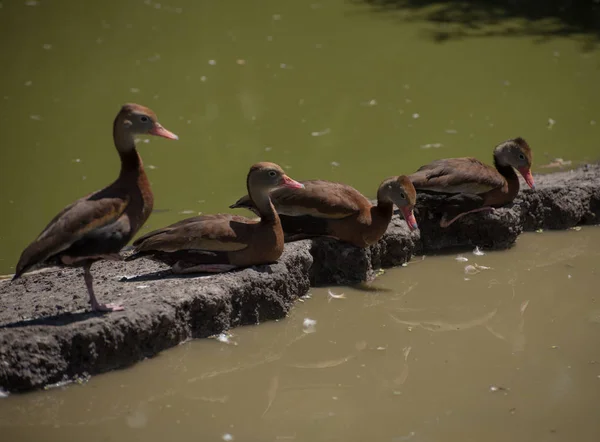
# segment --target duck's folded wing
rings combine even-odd
[[[55,255],[69,248],[72,244],[97,230],[105,227],[117,221],[124,212],[128,204],[128,198],[101,198],[85,197],[68,206],[55,216],[38,237],[23,252],[17,266],[17,274],[21,273],[27,268],[37,263],[43,262]]]
[[[271,192],[271,199],[278,213],[283,215],[294,216],[303,216],[308,215],[321,218],[338,219],[344,218],[360,212],[362,206],[370,206],[370,202],[359,192],[352,187],[338,183],[316,180],[302,181],[305,187],[301,189],[281,188]]]
[[[438,160],[421,167],[413,174],[409,177],[416,189],[448,193],[466,193],[479,194],[487,192],[493,189],[501,187],[505,184],[505,180],[499,172],[494,168],[474,158],[454,158],[448,159]]]
[[[207,215],[190,218],[183,220],[164,228],[153,231],[141,237],[134,242],[135,252],[148,252],[152,251],[175,252],[181,250],[231,251],[244,250],[248,245],[243,239],[247,230],[248,218],[223,214],[221,215]]]

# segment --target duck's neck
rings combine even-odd
[[[115,120],[113,128],[113,134],[114,142],[121,160],[121,168],[120,177],[143,171],[143,166],[141,158],[138,153],[135,146],[134,136],[127,128],[124,121],[117,117]]]
[[[372,223],[378,222],[389,223],[393,214],[393,203],[387,199],[383,199],[378,194],[377,202],[376,206],[372,207],[371,211],[372,215]]]
[[[269,192],[263,189],[252,191],[250,185],[247,186],[248,194],[250,198],[254,204],[260,217],[260,222],[263,224],[276,224],[280,222],[279,218],[271,201]]]
[[[517,175],[515,171],[512,166],[501,164],[497,156],[498,155],[494,155],[494,166],[502,176],[506,179],[508,187],[508,192],[515,195],[519,192],[519,180]]]

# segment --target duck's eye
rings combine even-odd
[[[522,154],[520,154],[519,157],[520,160],[525,160],[525,156]]]
[[[402,199],[406,199],[406,197],[404,193],[400,193],[400,198]]]
[[[277,172],[273,170],[269,171],[269,176],[271,177],[275,177],[277,176]]]
[[[140,121],[145,123],[149,121],[147,120],[149,120],[147,116],[141,116],[140,119]]]

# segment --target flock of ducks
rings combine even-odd
[[[282,254],[285,241],[317,236],[328,236],[363,248],[377,242],[385,232],[392,217],[394,204],[400,209],[410,230],[418,229],[413,210],[416,200],[416,190],[445,194],[445,213],[440,225],[445,228],[467,213],[491,210],[511,202],[519,191],[519,179],[514,169],[518,170],[530,187],[535,187],[531,172],[532,152],[525,140],[517,138],[500,143],[494,150],[494,168],[474,158],[441,159],[423,166],[411,175],[391,177],[383,181],[378,188],[376,206],[355,189],[347,185],[323,180],[294,181],[278,165],[266,162],[254,164],[247,175],[247,194],[229,207],[249,209],[260,218],[254,219],[228,214],[205,215],[189,218],[141,236],[133,243],[134,253],[127,257],[127,262],[144,256],[168,264],[175,273],[224,272],[236,268],[276,262]],[[146,134],[177,140],[177,136],[163,127],[152,110],[138,104],[125,104],[114,120],[113,132],[114,142],[121,160],[120,175],[111,185],[80,199],[63,209],[23,252],[17,265],[13,281],[34,267],[55,265],[82,268],[92,310],[106,312],[124,310],[121,305],[99,303],[94,293],[91,265],[100,259],[121,260],[120,251],[135,235],[150,216],[153,206],[153,195],[134,141],[134,136]]]

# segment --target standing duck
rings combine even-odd
[[[144,256],[163,262],[172,266],[173,273],[224,272],[237,268],[276,262],[282,254],[284,246],[283,234],[279,217],[274,209],[269,196],[271,190],[280,187],[296,189],[304,186],[286,175],[279,165],[264,162],[252,165],[247,176],[247,190],[256,208],[261,220],[252,220],[245,217],[226,214],[204,215],[185,219],[169,226],[149,233],[134,241],[134,254],[125,259],[129,261]]]
[[[415,188],[406,176],[398,176],[384,180],[379,187],[377,194],[377,205],[373,205],[369,200],[353,187],[344,184],[322,180],[313,180],[301,181],[305,188],[297,189],[279,189],[272,192],[271,197],[276,210],[280,216],[284,232],[291,235],[293,239],[314,236],[329,236],[352,244],[359,247],[366,247],[377,242],[385,232],[393,214],[393,205],[396,204],[400,209],[411,231],[416,229],[417,225],[413,212],[416,196]],[[245,208],[257,212],[252,199],[245,195],[229,208]]]
[[[113,131],[114,142],[121,160],[121,168],[119,176],[112,184],[77,201],[63,209],[46,227],[40,235],[23,252],[17,265],[13,281],[36,265],[55,265],[73,267],[83,267],[85,281],[92,310],[106,312],[123,310],[122,306],[114,304],[100,304],[94,295],[93,280],[90,269],[93,263],[102,259],[120,259],[119,252],[129,241],[149,217],[153,207],[153,195],[134,141],[134,136],[147,134],[177,140],[177,136],[166,129],[158,123],[155,113],[148,108],[135,104],[125,104],[114,120]]]
[[[518,170],[530,188],[534,189],[534,180],[530,170],[532,163],[532,152],[526,141],[521,137],[501,142],[495,147],[493,155],[495,168],[485,164],[471,157],[443,159],[434,161],[421,167],[409,177],[417,190],[454,195],[445,201],[449,205],[462,211],[448,221],[446,213],[440,223],[440,227],[447,227],[466,214],[482,211],[488,211],[512,202],[519,190],[519,180],[514,170]]]

